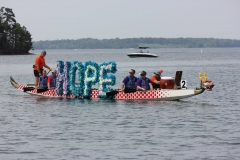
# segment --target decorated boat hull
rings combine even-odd
[[[149,91],[137,91],[130,93],[125,93],[122,91],[116,91],[110,96],[105,97],[104,99],[127,100],[162,100],[166,101],[173,100],[177,100],[197,95],[204,92],[205,88],[201,88],[197,89],[198,88],[194,89],[165,89]],[[18,84],[11,76],[10,80],[11,84],[16,88],[28,94],[46,97],[65,98],[77,98],[81,99],[84,97],[80,96],[76,97],[72,94],[67,95],[61,95],[57,94],[56,90],[52,90],[42,91],[40,93],[38,89],[34,89],[26,85],[20,84]],[[88,99],[102,99],[104,98],[99,97],[99,90],[97,89],[92,89],[91,91],[91,95]],[[30,91],[25,89],[30,88]]]
[[[162,77],[160,85],[161,89],[157,90],[147,91],[143,91],[129,90],[124,92],[119,90],[114,89],[108,86],[115,86],[116,78],[114,74],[117,70],[117,66],[115,62],[104,62],[100,64],[90,61],[83,63],[78,61],[70,62],[67,61],[65,62],[59,60],[57,63],[56,88],[48,90],[40,89],[36,89],[27,85],[19,84],[10,76],[10,81],[13,86],[26,93],[34,95],[49,97],[79,98],[92,99],[113,99],[136,100],[140,99],[147,100],[177,100],[190,97],[201,93],[205,90],[211,90],[214,85],[211,81],[207,79],[207,76],[204,72],[204,78],[202,78],[202,74],[199,74],[200,84],[200,88],[192,89],[187,89],[185,84],[186,80],[181,80],[182,71],[176,71],[175,78],[169,77]],[[98,89],[92,89],[92,85],[98,84]],[[184,81],[184,85],[180,84]]]

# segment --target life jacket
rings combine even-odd
[[[47,88],[47,84],[48,76],[42,77],[44,76],[40,76],[40,84],[39,85],[40,89],[42,89]]]
[[[135,83],[135,82],[137,78],[134,76],[132,79],[129,75],[128,77],[129,81],[126,83],[125,88],[126,89],[127,88],[128,89],[132,89],[136,88]]]
[[[56,78],[51,75],[52,76],[48,76],[52,78],[52,81],[50,83],[50,88],[56,88]]]
[[[152,81],[152,80],[151,78],[153,88],[156,89],[156,88],[160,88],[160,84],[157,84]],[[155,77],[157,81],[160,81],[162,79],[160,77],[156,78],[158,77]]]
[[[158,84],[152,83],[152,85],[154,89],[159,88],[160,88],[160,84]]]
[[[140,87],[147,89],[145,90],[150,90],[150,88],[149,84],[150,80],[146,77],[147,78],[143,79],[141,77],[139,78],[141,81]]]

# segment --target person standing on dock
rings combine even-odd
[[[35,65],[34,63],[33,68],[35,79],[35,88],[37,88],[39,83],[39,78],[41,74],[42,76],[43,68],[44,67],[45,67],[49,69],[50,70],[52,69],[45,63],[45,59],[44,58],[46,55],[46,51],[42,51],[40,54],[40,55],[37,56],[35,60]]]

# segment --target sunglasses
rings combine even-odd
[[[129,74],[135,74],[133,72],[129,72]]]

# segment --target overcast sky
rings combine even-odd
[[[1,7],[12,8],[18,23],[25,26],[32,35],[33,41],[46,40],[92,38],[103,39],[118,38],[160,37],[167,38],[189,37],[196,38],[213,38],[236,39],[240,39],[240,0],[0,0]]]

